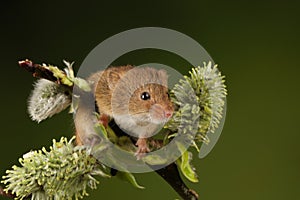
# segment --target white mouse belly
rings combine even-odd
[[[133,118],[132,116],[128,115],[117,115],[119,116],[114,116],[115,121],[118,126],[124,131],[128,134],[135,137],[142,138],[146,138],[150,137],[154,135],[160,131],[164,124],[163,123],[161,124],[152,123],[150,119],[149,121],[150,117],[148,120],[139,120],[143,118],[135,117]]]

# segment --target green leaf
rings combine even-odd
[[[162,165],[167,164],[165,163],[169,160],[167,159],[165,159],[158,155],[152,154],[150,155],[148,155],[142,158],[143,161],[151,165]]]
[[[57,67],[53,66],[49,66],[49,70],[52,72],[53,72],[54,77],[55,77],[59,80],[60,80],[62,84],[69,86],[73,86],[73,82],[68,78],[65,72],[61,70]]]
[[[99,135],[106,137],[104,138],[108,138],[108,135],[106,130],[104,126],[102,125],[104,124],[98,123],[97,124],[96,123],[94,128],[96,132],[96,133],[101,134]]]
[[[138,184],[133,174],[126,172],[124,172],[118,171],[116,176],[122,180],[123,180],[130,183],[135,187],[139,189],[143,189],[146,188]]]
[[[91,88],[87,81],[81,78],[75,77],[74,80],[73,79],[75,85],[77,86],[82,90],[86,92],[90,92],[91,90]]]
[[[109,126],[105,129],[105,127],[101,124],[102,125],[104,130],[107,132],[107,136],[110,140],[111,142],[116,143],[117,143],[118,139],[119,139],[115,133]]]
[[[199,181],[196,173],[190,163],[191,159],[192,159],[192,155],[190,152],[186,151],[184,147],[181,143],[177,142],[176,143],[177,145],[182,154],[182,155],[176,162],[177,165],[181,171],[184,176],[190,181],[195,183]]]

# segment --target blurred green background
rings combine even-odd
[[[18,60],[29,58],[38,63],[44,62],[62,66],[62,59],[75,61],[77,68],[88,53],[100,42],[113,35],[132,28],[151,26],[165,27],[179,31],[195,39],[208,51],[225,75],[229,93],[227,100],[227,115],[223,132],[217,144],[209,156],[200,160],[195,158],[194,164],[198,170],[200,182],[196,184],[187,183],[200,194],[200,199],[211,200],[222,199],[241,200],[263,200],[300,199],[300,160],[299,143],[300,139],[299,112],[300,34],[299,2],[293,1],[206,1],[192,2],[166,1],[158,3],[151,1],[94,2],[77,3],[73,1],[62,1],[58,3],[31,1],[10,1],[0,6],[1,26],[1,105],[1,143],[0,148],[1,156],[0,175],[4,175],[5,170],[18,163],[18,158],[31,149],[39,149],[43,146],[48,147],[54,138],[58,139],[62,136],[71,137],[73,132],[72,117],[65,112],[39,124],[31,121],[26,110],[27,100],[34,78],[16,65]],[[143,190],[139,190],[117,179],[102,180],[96,191],[90,191],[90,196],[84,199],[141,199],[145,200],[156,199],[172,199],[179,198],[173,190],[156,173],[137,174],[138,182],[147,188]],[[180,61],[170,59],[167,55],[152,52],[121,59],[125,64],[138,64],[144,59],[176,66],[180,66]]]

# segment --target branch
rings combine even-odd
[[[158,173],[165,181],[169,183],[172,188],[185,200],[197,200],[198,198],[198,194],[193,190],[188,188],[182,180],[179,174],[179,172],[176,164],[174,163],[173,163],[168,166],[164,168],[157,170],[156,173]]]
[[[79,84],[79,85],[83,84],[81,80],[74,77],[74,73],[72,67],[73,63],[69,63],[66,61],[64,61],[65,65],[68,67],[64,69],[64,71],[55,66],[43,64],[35,64],[31,61],[27,59],[18,62],[19,66],[29,72],[33,75],[33,77],[46,79],[68,88],[72,89],[74,84]],[[85,89],[87,88],[83,88],[81,89]],[[85,86],[87,85],[82,85]]]
[[[39,64],[35,64],[30,60],[26,59],[18,62],[19,66],[29,72],[33,75],[33,77],[39,78],[43,78],[54,82],[57,82],[57,78],[54,76],[53,72],[48,69],[44,66]]]
[[[1,186],[0,187],[0,196],[1,196],[13,199],[17,197],[10,192],[5,192]]]

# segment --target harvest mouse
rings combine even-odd
[[[138,148],[136,155],[139,160],[145,153],[150,151],[147,144],[147,138],[153,136],[172,116],[174,109],[168,94],[167,81],[167,73],[163,70],[159,70],[148,67],[135,67],[129,65],[117,67],[110,67],[103,71],[96,72],[89,77],[88,80],[92,87],[92,94],[94,98],[100,114],[100,122],[106,127],[109,121],[112,117],[118,126],[125,132],[132,136],[138,138],[136,144]],[[79,139],[79,143],[84,144],[91,143],[89,135],[96,122],[91,120],[93,106],[88,106],[84,105],[79,107],[75,116],[75,123],[77,135]]]

